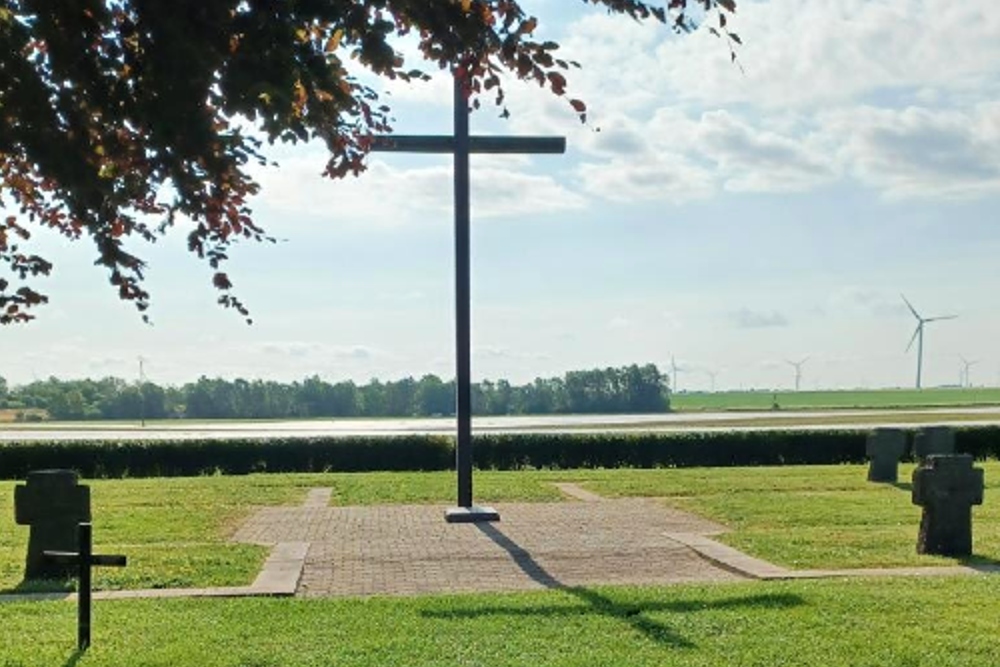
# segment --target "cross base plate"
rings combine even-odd
[[[467,523],[496,522],[500,520],[500,516],[494,508],[486,506],[473,506],[469,507],[456,507],[450,508],[445,511],[445,520],[449,523]]]

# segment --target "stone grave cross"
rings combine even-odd
[[[473,459],[471,425],[470,208],[470,189],[469,158],[471,153],[565,153],[565,139],[561,137],[469,136],[469,91],[464,69],[458,68],[453,73],[454,136],[408,136],[394,135],[373,137],[371,151],[393,152],[450,153],[454,158],[454,197],[456,348],[456,406],[457,428],[456,461],[457,483],[457,507],[446,511],[446,520],[450,522],[496,521],[500,518],[494,509],[473,505],[472,476]]]
[[[127,565],[127,558],[123,555],[101,555],[93,554],[92,537],[92,525],[88,523],[80,523],[78,527],[78,550],[73,552],[65,551],[46,550],[43,555],[52,562],[76,568],[79,582],[78,593],[78,650],[82,652],[90,646],[91,640],[92,596],[92,567],[99,566],[123,567]]]
[[[952,556],[969,556],[972,552],[972,530],[971,507],[983,503],[984,478],[982,468],[973,468],[973,457],[966,454],[953,455],[931,455],[914,471],[912,481],[912,503],[923,507],[917,546],[918,553]]]
[[[29,539],[24,579],[60,579],[72,575],[72,569],[45,558],[44,550],[73,550],[77,544],[77,527],[79,523],[91,521],[90,487],[78,484],[78,474],[72,470],[53,469],[28,472],[26,484],[15,487],[15,520],[17,524],[30,526]]]
[[[916,458],[921,461],[932,455],[955,454],[955,432],[953,428],[948,426],[928,426],[920,429],[914,434],[913,451]]]
[[[870,460],[867,481],[895,483],[898,479],[898,465],[900,459],[906,451],[907,440],[906,433],[900,429],[884,428],[877,428],[869,433],[866,443],[866,453]]]

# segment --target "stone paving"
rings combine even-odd
[[[269,545],[289,543],[309,543],[297,594],[306,596],[387,595],[493,590],[498,591],[604,584],[643,584],[740,579],[740,574],[719,567],[668,534],[709,535],[724,531],[719,525],[670,508],[656,499],[622,499],[597,502],[511,503],[496,505],[502,521],[490,524],[449,524],[444,521],[442,507],[425,505],[355,507],[277,507],[260,509],[233,537],[238,541]]]

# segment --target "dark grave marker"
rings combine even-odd
[[[30,527],[24,579],[65,578],[72,575],[73,569],[45,558],[43,552],[47,550],[68,551],[76,548],[78,523],[91,521],[90,490],[88,486],[78,484],[78,474],[72,470],[51,469],[28,472],[26,484],[15,487],[15,522]]]
[[[900,429],[878,428],[869,433],[866,444],[866,453],[870,460],[869,468],[867,477],[868,481],[894,483],[898,481],[898,462],[905,452],[907,443],[906,433]]]
[[[471,153],[565,153],[565,139],[561,137],[469,136],[469,97],[464,70],[458,69],[453,73],[454,136],[406,136],[396,135],[373,137],[371,150],[387,152],[447,153],[454,156],[455,250],[456,368],[456,398],[457,438],[456,445],[457,507],[446,511],[446,520],[451,522],[499,521],[499,516],[493,508],[474,506],[472,481],[473,451],[471,425],[471,308],[470,285],[470,180],[469,159]]]
[[[973,468],[973,457],[966,454],[953,455],[931,455],[914,471],[912,481],[912,503],[923,507],[917,545],[917,553],[951,556],[970,556],[972,552],[972,528],[971,507],[983,503],[984,478],[982,468]]]
[[[955,453],[955,435],[953,427],[943,426],[932,426],[919,429],[914,436],[914,454],[918,460],[922,460],[932,455],[947,455]]]
[[[123,555],[101,555],[93,554],[92,527],[91,523],[79,523],[78,528],[78,551],[64,551],[48,550],[44,552],[45,558],[62,566],[75,568],[79,582],[78,591],[78,651],[84,651],[91,645],[92,595],[92,578],[91,567],[98,566],[125,567],[128,559]]]

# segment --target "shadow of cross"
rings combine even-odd
[[[561,590],[585,603],[584,607],[557,605],[527,608],[512,606],[498,606],[486,607],[479,605],[469,609],[429,610],[422,612],[423,616],[445,619],[458,619],[492,615],[572,616],[587,612],[599,614],[628,624],[633,630],[654,641],[680,648],[694,648],[695,644],[681,636],[666,624],[651,618],[647,614],[660,611],[684,613],[739,607],[784,608],[804,604],[798,595],[782,594],[766,594],[729,598],[721,601],[701,602],[668,601],[636,604],[616,601],[611,597],[583,587],[566,586],[550,573],[525,549],[511,539],[495,526],[490,524],[476,524],[477,528],[492,541],[507,552],[513,561],[528,577],[547,588]]]

